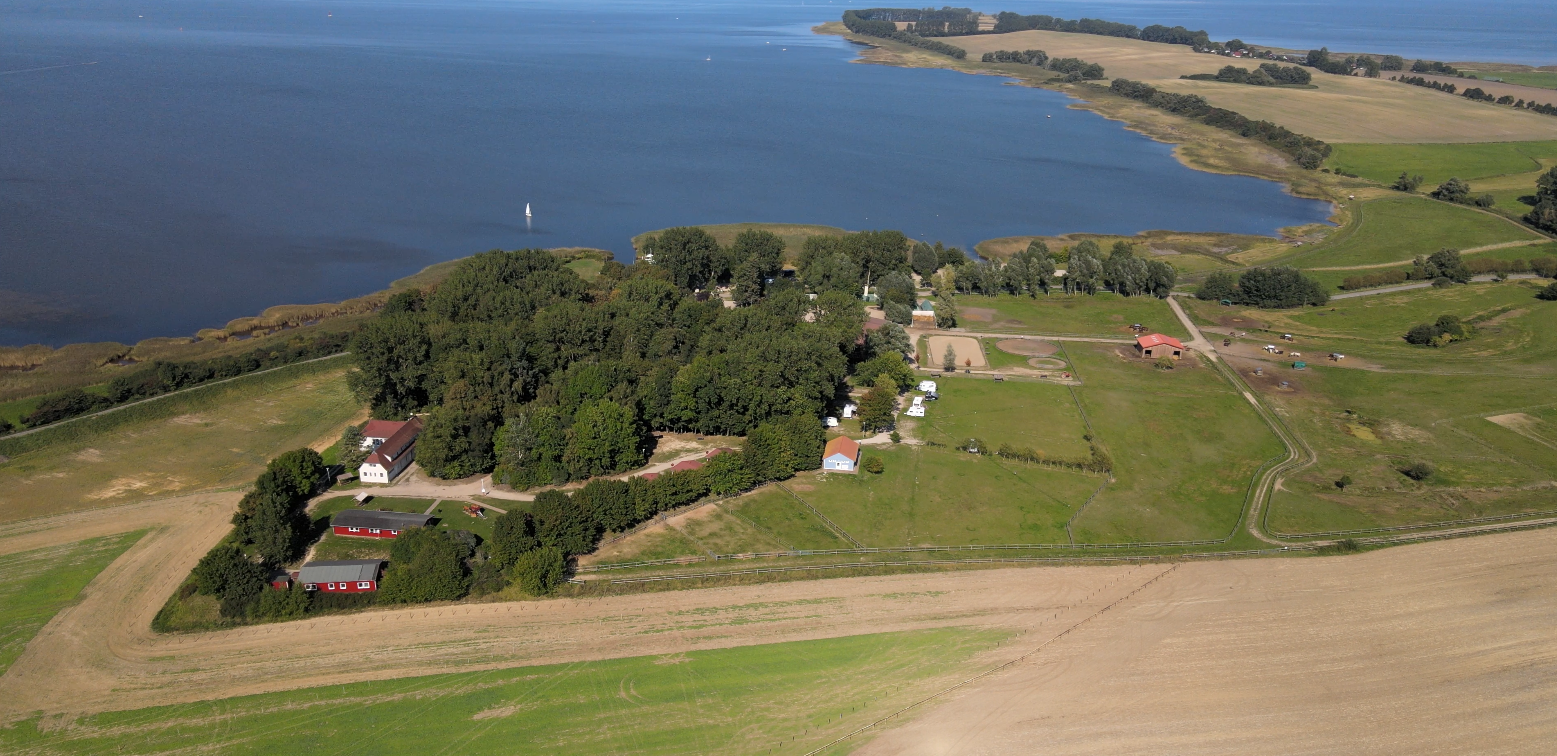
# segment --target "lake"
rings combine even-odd
[[[858,48],[837,37],[813,35],[810,26],[839,18],[843,4],[610,2],[256,2],[252,0],[38,3],[3,0],[0,11],[6,41],[0,56],[0,344],[57,343],[189,334],[277,304],[335,301],[375,290],[428,264],[498,247],[593,246],[629,257],[631,235],[672,225],[750,221],[821,223],[853,229],[896,228],[915,238],[965,246],[1000,235],[1157,230],[1260,232],[1324,219],[1328,205],[1292,197],[1270,182],[1189,171],[1161,145],[1090,113],[1068,110],[1064,95],[951,72],[850,64]],[[1203,26],[1266,44],[1321,30],[1332,49],[1363,46],[1366,15],[1347,5],[1350,26],[1302,24],[1315,6],[1268,6],[1264,16],[1230,3],[1015,3],[990,8]]]

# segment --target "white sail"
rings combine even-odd
[[[527,218],[532,217],[531,207],[529,203],[526,204],[525,215]]]

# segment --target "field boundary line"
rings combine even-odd
[[[1022,662],[1077,630],[1178,569],[1176,564],[1138,586],[1129,593],[1108,604],[1030,650],[1015,658],[955,684],[878,719],[806,753],[805,756],[813,756],[914,709],[957,690]]]
[[[844,539],[860,548],[867,548],[851,536],[845,531],[786,486],[781,483],[776,483],[777,487],[783,490],[817,516],[826,526]]]
[[[1283,538],[1305,538],[1339,536],[1372,533],[1383,533],[1412,530],[1425,530],[1521,519],[1532,519],[1557,516],[1557,510],[1543,510],[1531,512],[1463,519],[1411,525],[1387,526],[1347,530],[1323,531],[1300,533],[1287,533],[1268,531],[1273,536]]]
[[[119,405],[88,414],[73,417],[6,435],[0,438],[6,440],[19,438],[35,433],[63,426],[72,422],[97,417],[139,405],[182,394],[298,366],[350,355],[350,352],[340,352],[334,354],[279,366],[216,381],[209,382]]]

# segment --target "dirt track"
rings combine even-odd
[[[1550,643],[1557,613],[1557,530],[1530,531],[1396,548],[1353,557],[1188,563],[1130,595],[1169,569],[1166,565],[1016,569],[827,580],[583,600],[422,607],[199,634],[159,636],[148,631],[149,620],[201,553],[222,536],[236,494],[154,502],[24,523],[19,534],[0,539],[0,554],[140,527],[158,527],[89,585],[80,603],[57,615],[0,681],[0,722],[40,712],[67,715],[432,672],[570,661],[930,627],[967,626],[1009,628],[1019,637],[979,661],[981,670],[1012,660],[1075,628],[1028,658],[905,717],[864,749],[865,753],[996,753],[1031,750],[1036,742],[1057,753],[1522,752],[1557,735],[1557,648]]]

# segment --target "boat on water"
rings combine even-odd
[[[528,218],[532,217],[532,213],[531,208],[528,202],[525,209],[525,216]]]

